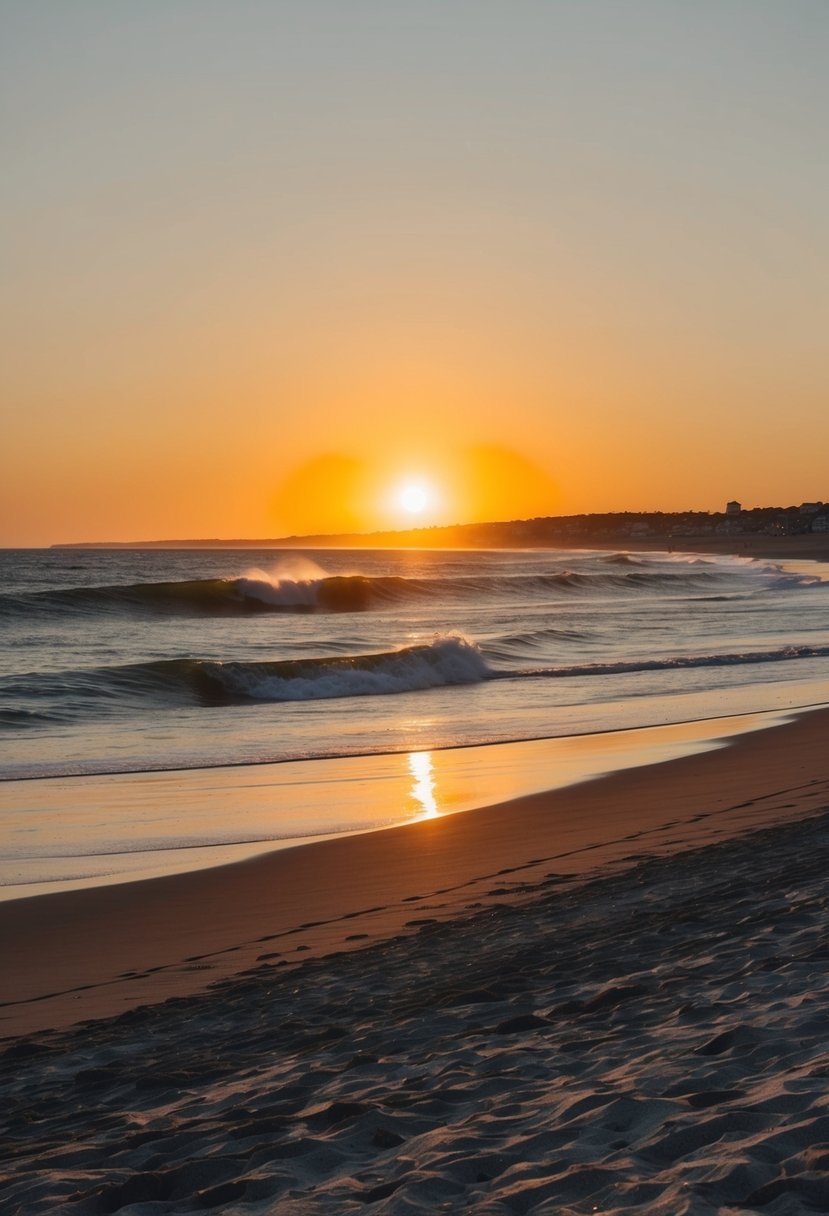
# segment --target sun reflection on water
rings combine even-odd
[[[408,766],[413,781],[411,793],[421,813],[421,818],[432,818],[440,816],[435,795],[435,788],[431,752],[425,752],[413,752],[408,755]]]

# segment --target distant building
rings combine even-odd
[[[824,504],[821,502],[806,502],[801,504],[799,510],[800,516],[815,514]]]
[[[811,526],[812,532],[816,532],[825,533],[829,532],[829,514],[824,513],[816,516],[813,520]]]
[[[740,514],[742,509],[740,501],[733,500],[726,503],[726,516],[735,516]]]

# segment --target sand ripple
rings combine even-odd
[[[491,908],[463,921],[424,924],[416,935],[284,971],[270,963],[209,993],[12,1045],[2,1057],[6,1158],[0,1204],[7,1213],[150,1214],[204,1211],[298,1214],[476,1212],[483,1216],[638,1211],[671,1214],[763,1212],[772,1215],[829,1211],[829,995],[827,991],[827,819],[821,818],[641,866],[575,889],[553,892],[527,906]]]

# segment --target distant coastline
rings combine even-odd
[[[627,512],[554,517],[359,533],[332,533],[270,538],[215,538],[126,541],[89,541],[54,544],[51,549],[304,549],[347,548],[395,549],[402,548],[469,549],[594,548],[613,547],[642,550],[670,549],[695,552],[726,552],[779,558],[796,557],[829,559],[829,505],[809,504],[811,511],[799,507],[750,509],[735,514],[698,512],[676,513],[645,513]]]

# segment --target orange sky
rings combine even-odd
[[[261,536],[609,510],[719,509],[734,496],[750,507],[829,498],[827,380],[827,160],[824,149],[829,6],[809,0],[694,6],[648,0],[495,4],[356,0],[261,4],[253,0],[46,4],[7,1],[2,8],[4,281],[2,348],[4,420],[0,470],[0,545],[37,545],[70,540]],[[429,484],[433,498],[416,519],[401,509],[394,491],[409,480]]]

